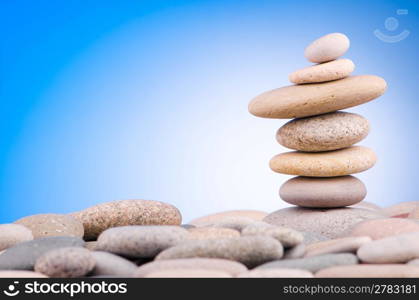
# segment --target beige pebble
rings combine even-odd
[[[4,250],[22,242],[33,240],[33,235],[31,230],[22,225],[16,224],[0,224],[0,251]]]
[[[347,176],[323,178],[319,177],[315,178],[311,177],[302,177],[298,176],[288,180],[281,186],[279,194],[282,200],[288,203],[304,207],[325,208],[342,207],[351,205],[360,202],[365,198],[367,191],[365,186],[362,181],[352,176]]]
[[[226,218],[235,217],[242,217],[252,219],[256,221],[262,220],[267,214],[266,212],[254,210],[231,210],[233,211],[229,211],[221,212],[209,215],[192,220],[189,224],[197,226],[206,226],[215,222]]]
[[[234,276],[238,274],[246,271],[247,269],[244,265],[238,262],[224,259],[208,258],[189,258],[187,259],[156,260],[145,264],[139,267],[134,273],[134,277],[144,277],[148,274],[169,269],[174,270],[174,269],[178,270],[201,269],[217,271],[225,272]]]
[[[96,247],[97,243],[97,241],[89,241],[85,243],[84,247],[89,250],[94,251]]]
[[[373,203],[366,201],[362,201],[358,203],[351,206],[352,207],[357,208],[361,208],[373,210],[380,210],[381,208],[381,207],[374,203]]]
[[[289,75],[290,82],[297,84],[315,83],[324,82],[341,79],[347,77],[354,71],[355,67],[354,63],[349,59],[339,59],[337,60],[328,62],[311,66],[295,71]]]
[[[320,255],[332,253],[355,253],[362,245],[372,241],[371,237],[365,236],[360,236],[358,237],[348,237],[335,239],[314,243],[306,246],[306,252],[305,257],[308,257]]]
[[[227,238],[238,237],[240,236],[240,232],[236,230],[228,228],[222,228],[204,227],[200,227],[198,228],[194,228],[188,229],[189,234],[187,237],[188,239],[197,240],[201,240],[219,238]]]
[[[278,269],[258,269],[247,271],[238,275],[237,277],[242,278],[310,278],[314,277],[312,273],[306,270],[294,269],[280,268],[276,268]]]
[[[419,201],[406,201],[388,207],[382,208],[382,213],[390,217],[400,217],[404,218],[409,216],[409,213],[418,208],[419,208]]]
[[[350,42],[347,36],[341,33],[330,33],[319,38],[315,40],[307,46],[304,52],[304,56],[311,62],[316,63],[321,63],[334,60],[346,53],[350,46]]]
[[[301,243],[304,238],[303,234],[293,229],[284,227],[276,226],[260,221],[249,225],[244,228],[241,232],[242,236],[268,236],[273,238],[277,240],[285,247],[293,247]]]
[[[122,200],[110,202],[102,203],[72,214],[75,217],[83,223],[85,233],[84,240],[93,240],[97,238],[101,232],[109,228],[130,225],[181,225],[181,214],[177,208],[169,204],[157,201],[147,200]]]
[[[368,220],[361,222],[357,224],[352,228],[348,231],[347,235],[352,236],[368,236],[375,240],[381,239],[387,237],[400,234],[412,232],[419,232],[419,223],[415,222],[411,220],[398,218],[381,218],[383,219]]]
[[[362,140],[368,135],[370,127],[368,120],[358,114],[343,112],[339,111],[316,116],[296,119],[291,120],[278,129],[276,136],[277,140],[282,146],[299,151],[312,152],[320,152],[340,149],[348,147]]]
[[[319,83],[304,85],[295,85],[283,87],[266,92],[253,99],[249,104],[248,108],[250,113],[258,117],[269,118],[288,119],[305,117],[317,115],[344,109],[362,104],[372,100],[380,96],[385,92],[387,85],[383,78],[372,75],[349,76],[343,79],[323,83]]]
[[[48,278],[45,275],[40,273],[31,271],[15,270],[4,270],[0,271],[0,278]]]
[[[310,153],[298,152],[288,152],[279,154],[272,158],[270,162],[270,168],[275,172],[284,174],[314,177],[331,177],[348,175],[365,171],[374,166],[377,159],[375,154],[371,149],[360,146],[353,146],[348,148],[344,149],[327,152]]]
[[[335,266],[318,271],[315,275],[315,277],[322,278],[415,278],[419,277],[419,267],[412,266],[400,264],[385,264],[379,265],[360,264],[356,265]]]
[[[180,269],[172,270],[167,270],[157,271],[146,275],[145,278],[231,278],[232,276],[226,272],[214,270],[199,269],[195,269],[179,270]]]
[[[250,224],[256,222],[255,220],[247,217],[240,217],[236,216],[238,217],[226,217],[222,219],[214,221],[214,222],[207,225],[208,226],[219,228],[227,228],[235,230],[240,232],[244,228]]]
[[[407,233],[388,237],[370,242],[363,245],[358,249],[357,254],[360,260],[366,263],[379,263],[383,264],[390,263],[404,263],[408,261],[419,257],[419,232],[415,232],[411,233]]]

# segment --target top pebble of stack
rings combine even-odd
[[[314,63],[322,63],[334,60],[346,53],[350,46],[350,42],[347,36],[341,33],[332,33],[324,36],[312,42],[305,50],[304,54],[306,58],[310,61]]]

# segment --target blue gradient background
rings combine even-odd
[[[376,74],[385,78],[390,86],[387,93],[377,100],[350,110],[362,114],[372,122],[372,133],[361,143],[376,150],[379,160],[375,168],[359,175],[369,188],[367,200],[382,205],[417,199],[417,171],[419,167],[418,115],[419,105],[418,95],[419,69],[418,49],[419,5],[417,1],[123,1],[44,1],[1,0],[0,5],[0,197],[1,201],[0,222],[9,222],[26,215],[47,212],[66,213],[106,201],[130,198],[154,199],[172,203],[181,210],[186,221],[194,217],[221,210],[244,208],[271,211],[286,206],[277,195],[279,187],[289,177],[270,172],[267,161],[275,154],[285,151],[274,139],[275,131],[286,121],[254,118],[247,111],[248,100],[264,91],[289,84],[287,78],[291,71],[309,65],[303,56],[304,47],[313,39],[329,32],[345,32],[353,43],[346,56],[357,64],[355,74]],[[383,43],[372,34],[376,28],[393,35],[384,28],[384,20],[391,16],[397,17],[401,25],[395,34],[406,28],[412,32],[406,40],[393,44]],[[398,8],[410,10],[407,16],[396,16]]]

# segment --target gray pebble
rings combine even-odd
[[[295,230],[286,227],[274,226],[264,222],[255,222],[243,228],[241,232],[242,236],[256,236],[260,235],[265,236],[269,236],[279,241],[286,248],[295,246],[299,244],[303,241],[303,235],[299,232]]]
[[[91,273],[92,276],[101,276],[105,275],[114,276],[125,276],[127,277],[132,275],[137,269],[137,265],[130,261],[121,257],[107,252],[97,251],[90,252],[91,253],[96,262],[94,268]]]

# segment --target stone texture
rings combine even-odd
[[[265,217],[264,221],[273,225],[282,226],[294,229],[298,231],[309,232],[322,235],[328,238],[336,238],[341,237],[343,233],[356,224],[364,220],[382,217],[382,215],[377,212],[371,210],[356,208],[315,209],[295,207],[288,207],[274,212]]]
[[[315,277],[322,278],[419,278],[419,267],[412,266],[399,264],[370,265],[366,264],[358,264],[360,265],[338,266],[332,267],[321,270],[315,274]]]
[[[43,274],[31,271],[13,270],[8,270],[6,271],[0,271],[0,278],[46,278],[48,277]]]
[[[295,177],[287,181],[281,186],[279,194],[282,200],[288,203],[304,207],[325,208],[342,207],[352,205],[361,201],[365,198],[367,191],[364,183],[355,177],[347,175],[347,176],[327,178]]]
[[[311,62],[316,63],[321,63],[334,60],[346,53],[350,46],[350,42],[347,36],[341,33],[330,33],[315,40],[307,46],[304,52],[304,56]]]
[[[67,247],[65,248],[61,248],[48,251],[36,260],[35,271],[46,275],[50,277],[67,278],[74,278],[83,276],[90,272],[94,268],[95,260],[89,250],[81,247]]]
[[[370,128],[368,120],[358,114],[343,112],[339,111],[305,118],[294,119],[286,123],[277,131],[276,138],[280,145],[288,148],[300,151],[311,152],[316,152],[336,150],[348,147],[362,140],[368,135]]]
[[[131,276],[138,269],[137,265],[130,261],[119,256],[115,255],[111,253],[99,251],[93,251],[91,253],[95,261],[95,265],[90,275],[95,276],[109,275],[116,276],[123,276],[127,277]]]
[[[304,257],[304,256],[306,252],[306,245],[304,244],[300,244],[298,245],[293,247],[285,250],[284,254],[283,259],[293,259],[300,258]]]
[[[204,258],[191,258],[187,259],[183,259],[161,260],[153,261],[145,264],[141,266],[137,269],[133,275],[135,277],[143,277],[148,274],[153,273],[158,271],[171,270],[178,270],[201,269],[219,271],[225,272],[234,276],[248,270],[243,264],[233,261],[224,259]]]
[[[226,272],[214,270],[189,269],[185,270],[181,270],[177,269],[178,270],[167,270],[157,271],[153,273],[148,274],[144,277],[149,278],[231,278],[232,276]]]
[[[245,227],[242,231],[242,236],[268,236],[273,238],[277,240],[285,247],[293,247],[299,244],[303,241],[304,237],[301,233],[292,229],[284,227],[276,226],[260,221],[261,222],[256,222]]]
[[[307,232],[302,232],[303,236],[304,236],[303,243],[303,244],[308,245],[316,242],[328,240],[330,238],[323,236],[325,235],[318,234],[320,233],[316,233],[305,231]]]
[[[270,168],[275,172],[284,174],[314,177],[332,177],[348,175],[365,171],[372,167],[376,162],[377,159],[375,154],[371,149],[360,146],[353,146],[344,149],[326,152],[309,153],[301,152],[288,152],[279,154],[273,157],[270,162]]]
[[[30,229],[35,239],[36,238],[54,236],[66,236],[83,237],[84,233],[83,225],[80,221],[69,215],[55,214],[36,214],[38,215],[33,215],[22,218],[14,222],[14,223],[22,225]]]
[[[317,83],[305,85],[293,85],[280,88],[265,92],[253,99],[249,104],[248,108],[250,113],[258,117],[284,119],[299,118],[317,115],[344,109],[362,104],[372,100],[380,96],[385,92],[387,85],[383,78],[372,75],[349,76],[343,79],[321,83]]]
[[[242,278],[310,278],[314,277],[312,273],[306,270],[300,269],[302,270],[296,269],[279,268],[277,269],[257,269],[249,271],[247,271],[238,275],[237,277]]]
[[[6,249],[22,242],[33,240],[33,236],[31,231],[27,228],[22,225],[16,224],[0,224],[0,251]]]
[[[296,259],[280,260],[269,262],[258,267],[257,270],[262,269],[270,269],[287,268],[300,269],[307,270],[311,272],[316,272],[319,270],[338,265],[352,265],[358,263],[358,259],[354,254],[348,253],[341,253],[337,254],[329,254],[304,258]]]
[[[84,241],[77,237],[47,237],[45,238],[41,238],[34,240],[21,243],[9,248],[0,255],[0,270],[32,270],[37,259],[45,253],[51,250],[66,247],[84,247]]]
[[[229,211],[221,212],[209,215],[192,220],[189,224],[197,226],[207,226],[221,220],[226,218],[237,217],[242,217],[252,219],[256,221],[262,220],[267,214],[266,212],[254,210],[231,210],[233,211]]]
[[[205,258],[219,258],[237,261],[242,263],[251,268],[269,261],[279,259],[283,256],[283,248],[280,242],[270,237],[264,236],[247,236],[245,237],[224,239],[220,239],[193,241],[167,249],[160,253],[155,260],[169,259],[207,257]]]
[[[373,240],[367,236],[360,236],[358,237],[348,237],[319,242],[311,244],[306,247],[306,252],[305,257],[308,257],[333,253],[354,253],[363,245]]]
[[[368,220],[358,223],[354,227],[349,229],[347,235],[352,236],[368,236],[375,240],[395,235],[412,232],[419,232],[419,223],[415,222],[411,220],[398,218],[381,218],[383,219]]]
[[[337,59],[339,60],[332,61],[325,63],[311,66],[295,71],[289,75],[289,79],[292,83],[299,84],[314,83],[325,82],[344,78],[350,75],[354,71],[355,67],[354,63],[349,59]]]
[[[192,228],[188,230],[189,232],[188,239],[195,240],[202,240],[218,238],[227,238],[238,237],[240,236],[240,232],[236,230],[228,228],[222,228],[204,227],[201,227],[197,228]]]
[[[419,258],[419,232],[412,233],[409,233],[388,237],[365,244],[358,249],[357,254],[361,261],[367,263],[387,264],[398,263],[404,263],[416,258]]]
[[[153,257],[165,249],[176,245],[182,241],[186,240],[188,235],[188,231],[180,226],[124,226],[107,229],[99,236],[97,241],[96,250],[109,252],[128,257],[137,257],[142,258]]]
[[[157,201],[145,200],[121,200],[110,202],[102,203],[72,214],[74,217],[82,222],[84,227],[84,240],[93,240],[97,238],[101,232],[109,228],[121,226],[134,225],[181,225],[181,214],[177,208],[169,204]]]

